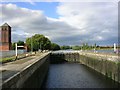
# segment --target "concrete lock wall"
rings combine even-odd
[[[3,89],[6,88],[40,88],[48,71],[49,65],[49,61],[50,53],[48,53],[43,56],[44,57],[40,56],[43,58],[38,58],[38,60],[25,68],[24,69],[13,76],[8,80],[3,83],[2,87]],[[38,82],[39,79],[39,84]],[[34,82],[35,81],[37,82]]]
[[[25,68],[21,71],[16,74],[3,83],[2,87],[3,89],[6,88],[40,88],[43,82],[45,77],[47,74],[49,66],[49,61],[53,62],[54,63],[59,62],[63,62],[64,60],[74,62],[78,62],[87,66],[97,71],[98,72],[103,73],[101,74],[105,75],[110,78],[118,82],[120,82],[120,62],[118,62],[118,58],[110,56],[103,55],[99,54],[98,55],[93,53],[84,53],[80,52],[82,53],[59,53],[55,54],[51,53],[47,53],[44,55],[40,56],[40,58],[30,65]]]
[[[120,62],[118,62],[118,58],[117,57],[119,56],[114,57],[116,58],[110,56],[102,55],[101,57],[101,54],[96,55],[93,53],[94,54],[90,54],[84,53],[85,54],[81,53],[80,54],[80,63],[81,63],[97,71],[98,72],[99,72],[104,75],[120,83]]]
[[[79,53],[51,53],[50,59],[51,63],[61,63],[66,61],[73,62],[79,62]]]
[[[57,63],[65,61],[63,60],[70,62],[77,62],[85,65],[97,71],[98,72],[99,72],[104,75],[118,82],[120,82],[120,63],[118,59],[118,56],[108,55],[102,54],[98,53],[100,54],[94,53],[81,52],[79,53],[55,53],[51,54],[51,62],[53,63]]]

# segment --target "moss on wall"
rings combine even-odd
[[[113,56],[107,57],[107,55],[100,55],[99,57],[99,54],[92,53],[86,54],[88,53],[63,53],[53,54],[55,53],[51,54],[51,60],[49,60],[53,63],[58,63],[66,61],[73,62],[78,62],[87,66],[97,71],[98,72],[99,72],[104,75],[105,75],[110,78],[116,81],[119,81],[120,83],[120,61],[119,63],[114,61],[106,60],[111,57]]]
[[[85,55],[80,55],[80,62],[85,65],[86,65],[91,68],[103,74],[104,75],[105,75],[110,78],[118,82],[120,82],[120,63],[108,60],[102,58],[96,57]]]

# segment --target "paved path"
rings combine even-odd
[[[39,60],[36,58],[41,58],[45,55],[47,55],[45,53],[41,53],[41,54],[33,56],[27,57],[23,59],[18,60],[4,64],[3,63],[0,67],[0,81],[4,81],[11,77],[12,76],[25,68],[29,65],[33,63],[37,60]]]

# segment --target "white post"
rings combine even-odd
[[[116,43],[114,43],[114,51],[115,53],[117,49],[116,48]]]
[[[17,43],[15,44],[16,48],[15,46],[16,50],[16,60],[17,58]]]
[[[33,47],[32,36],[31,38],[31,55],[33,51]]]

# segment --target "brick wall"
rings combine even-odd
[[[7,51],[11,50],[11,44],[7,43],[0,45],[0,51]]]

